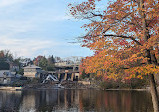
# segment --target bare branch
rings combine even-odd
[[[89,12],[94,16],[98,16],[103,17],[103,15],[101,14],[96,14],[92,12]]]

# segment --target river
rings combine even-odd
[[[150,93],[146,91],[113,91],[93,90],[25,90],[23,91],[0,91],[0,112],[153,112],[151,97]]]

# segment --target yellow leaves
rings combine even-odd
[[[143,79],[143,76],[142,75],[138,75],[137,78],[142,79]]]
[[[140,47],[134,47],[126,49],[123,50],[123,49],[115,51],[114,50],[104,49],[100,51],[93,56],[86,59],[85,58],[84,65],[87,72],[88,73],[95,73],[96,75],[105,77],[105,73],[106,75],[106,77],[112,79],[116,79],[120,77],[121,78],[125,77],[127,79],[135,78],[139,78],[142,79],[144,75],[150,74],[153,73],[158,73],[159,71],[159,67],[157,66],[151,65],[147,65],[147,58],[145,58],[143,53],[144,51],[142,46]],[[140,52],[141,51],[143,52]]]
[[[136,58],[137,56],[137,54],[133,54],[132,57],[132,58]]]
[[[136,67],[134,67],[130,69],[126,70],[126,73],[130,74],[129,77],[130,78],[136,78],[134,77],[142,79],[144,75],[150,75],[148,74],[158,73],[159,71],[159,67],[151,64],[149,65],[142,66]]]

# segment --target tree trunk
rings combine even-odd
[[[154,76],[154,74],[150,74],[150,88],[151,92],[152,100],[154,111],[155,112],[159,112],[159,106],[158,95],[155,81]],[[147,29],[146,15],[144,11],[143,12],[144,6],[144,0],[139,0],[138,4],[140,9],[139,12],[141,16],[142,21],[142,25],[144,33],[142,34],[144,34],[143,37],[144,41],[147,42],[150,37],[148,27]],[[149,59],[147,60],[148,64],[152,64],[157,65],[157,61],[155,57],[155,55],[151,54],[150,50],[153,48],[148,48],[150,49],[146,49],[145,52],[145,57],[146,57]]]
[[[150,74],[150,88],[152,99],[153,106],[154,110],[154,112],[159,112],[159,106],[158,95],[155,81],[154,76],[154,74]]]

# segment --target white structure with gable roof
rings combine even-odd
[[[39,67],[34,65],[30,65],[25,67],[24,68],[24,76],[32,78],[37,77],[39,77],[41,72],[42,72],[42,69]]]

